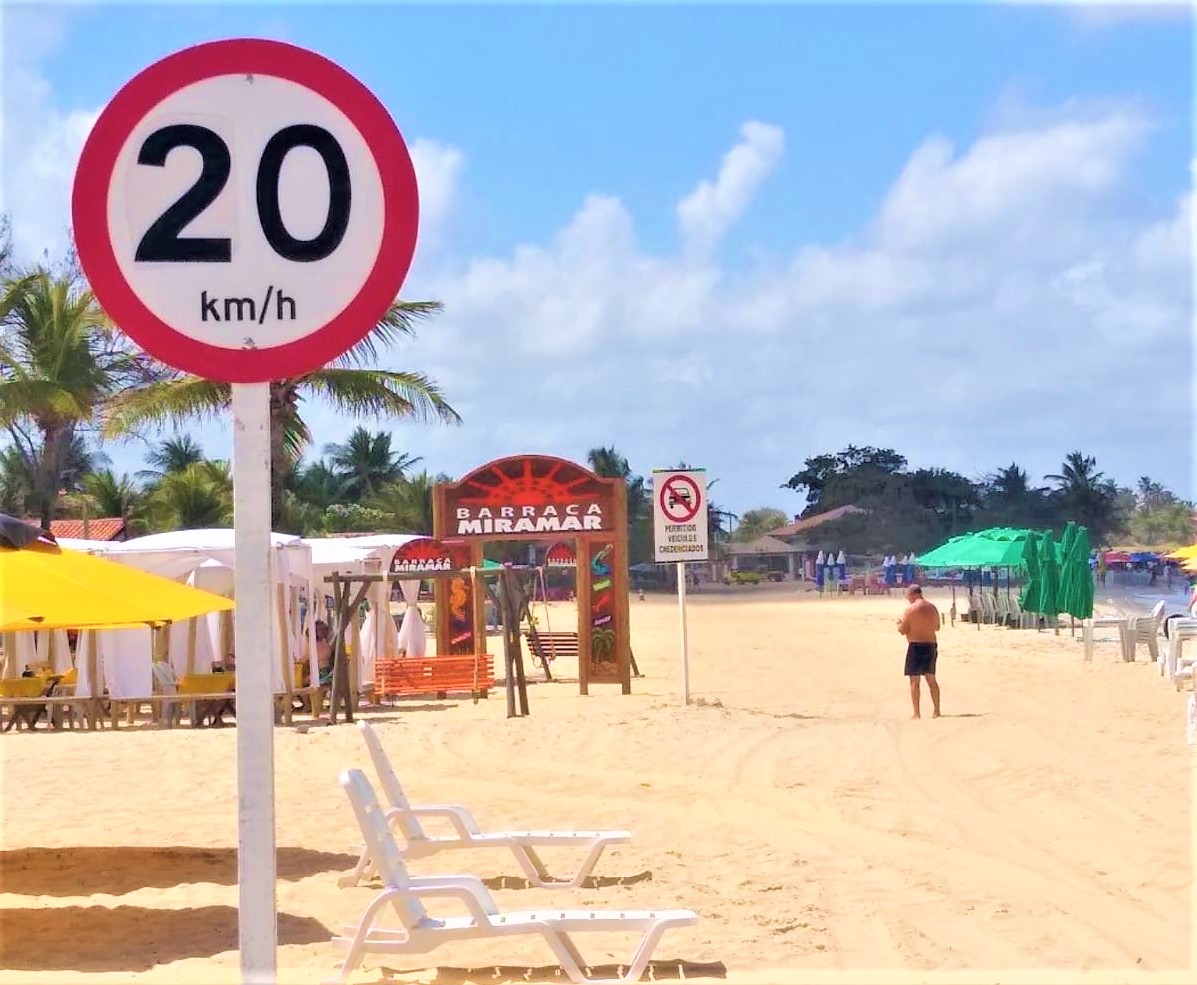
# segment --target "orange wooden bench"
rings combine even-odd
[[[374,687],[376,698],[420,694],[433,694],[443,699],[450,692],[468,692],[472,695],[487,697],[494,684],[493,658],[490,654],[383,658],[376,661]]]

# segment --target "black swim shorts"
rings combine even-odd
[[[937,661],[937,643],[909,642],[905,664],[905,676],[911,676],[934,675]]]

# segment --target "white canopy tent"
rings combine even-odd
[[[344,575],[357,575],[375,572],[387,573],[398,549],[413,540],[423,539],[422,535],[398,534],[380,534],[340,538],[312,538],[304,541],[312,550],[313,567],[322,598],[329,591],[324,579],[335,572]],[[351,628],[351,646],[358,659],[354,663],[350,681],[355,693],[362,682],[374,680],[374,663],[379,656],[396,653],[400,646],[400,636],[390,615],[390,595],[386,581],[371,586],[368,595],[369,611],[360,631],[355,623]],[[407,649],[409,653],[423,655],[423,623],[416,605],[420,579],[401,582],[400,587],[412,618],[421,621],[418,630],[413,628],[408,635],[420,637],[419,649]]]
[[[167,532],[115,543],[60,539],[61,546],[81,550],[229,597],[233,596],[234,530],[218,528]],[[294,688],[293,665],[307,655],[312,681],[317,674],[312,618],[301,619],[302,600],[318,598],[313,573],[311,548],[297,537],[275,533],[271,535],[271,578],[279,608],[270,622],[272,653],[279,655],[273,667],[275,693],[283,693]],[[111,648],[122,669],[110,674],[107,667],[117,668],[113,660],[101,659],[109,689],[114,697],[136,697],[149,692],[149,676],[152,657],[150,630],[125,630],[100,633],[101,656]],[[203,631],[195,633],[192,646],[190,623],[171,627],[169,658],[175,671],[209,671],[216,657],[223,658],[232,640],[231,623],[226,614],[215,613],[198,621]],[[80,693],[90,693],[90,682],[84,682],[81,671]],[[131,687],[136,693],[120,693]]]

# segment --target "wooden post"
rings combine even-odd
[[[294,668],[290,652],[289,628],[286,609],[286,599],[287,587],[280,582],[276,587],[276,619],[280,635],[279,657],[283,679],[282,718],[284,724],[290,725],[292,719],[294,680]]]
[[[579,694],[587,695],[588,691],[591,654],[591,592],[592,576],[590,566],[590,541],[580,536],[577,540],[576,593],[578,645]]]
[[[615,645],[618,672],[623,694],[631,694],[630,625],[629,596],[629,549],[626,482],[621,481],[615,486],[614,495],[615,508],[613,522],[614,527],[613,542],[615,546],[612,559],[612,589],[614,593]]]
[[[188,621],[185,657],[185,674],[191,674],[195,672],[195,662],[197,645],[198,617],[194,617]]]

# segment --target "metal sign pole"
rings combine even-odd
[[[277,919],[273,737],[274,713],[272,642],[269,616],[272,611],[270,561],[271,537],[270,412],[268,383],[232,384],[235,557],[234,575],[237,731],[239,942],[242,981],[248,985],[273,985],[276,975]]]
[[[682,676],[682,690],[683,704],[689,705],[689,690],[688,643],[687,634],[686,605],[686,585],[685,562],[677,562],[678,594],[681,638]]]

